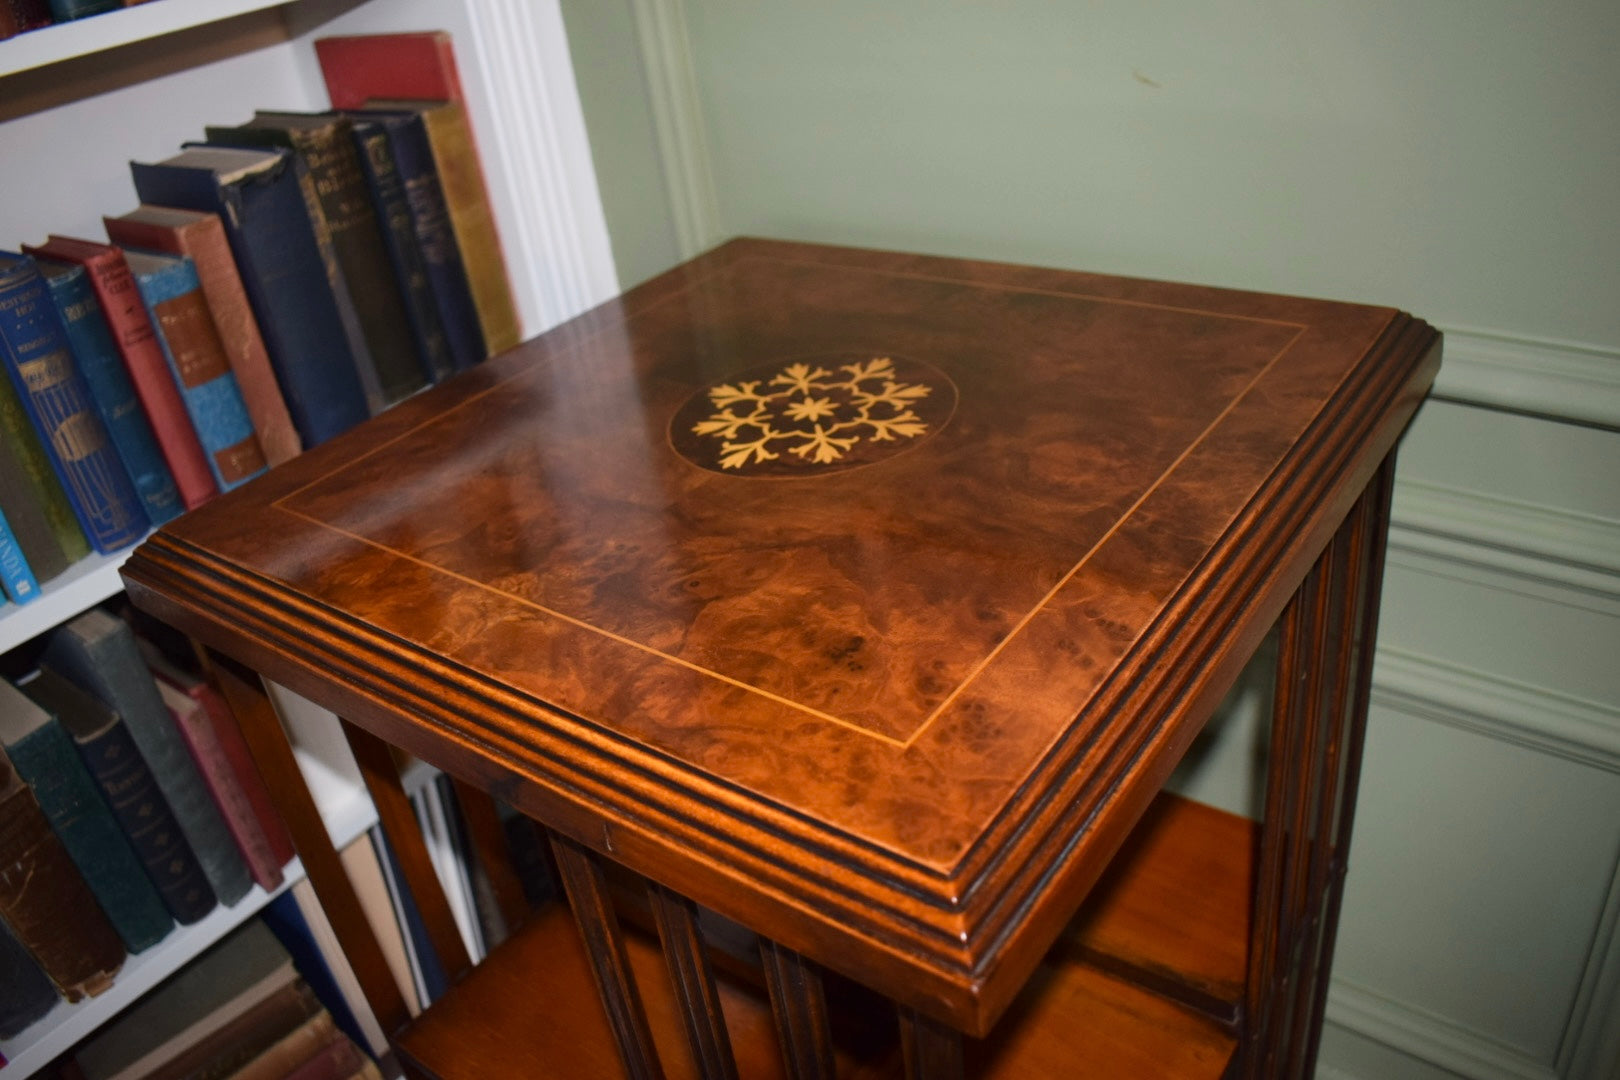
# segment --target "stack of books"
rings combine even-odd
[[[210,126],[167,159],[130,163],[136,207],[104,216],[105,240],[54,235],[0,255],[0,562],[0,587],[12,603],[30,603],[44,584],[93,551],[108,554],[130,546],[155,527],[413,394],[519,342],[519,319],[446,34],[323,39],[316,46],[335,109],[320,114],[262,111],[235,125]]]

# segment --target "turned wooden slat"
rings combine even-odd
[[[663,1073],[647,1019],[627,957],[624,939],[598,857],[573,841],[554,832],[549,835],[560,876],[588,955],[593,978],[629,1080],[661,1080]]]
[[[402,785],[398,766],[386,743],[363,729],[344,720],[343,729],[374,804],[388,843],[415,901],[433,948],[452,983],[471,967],[471,962],[438,876],[434,870],[419,824]]]
[[[1370,701],[1375,652],[1374,646],[1380,610],[1390,508],[1394,484],[1394,455],[1384,462],[1358,504],[1359,518],[1356,545],[1352,556],[1355,616],[1352,686],[1336,806],[1330,833],[1334,865],[1322,918],[1319,969],[1325,973],[1331,969],[1353,827]],[[1314,1075],[1327,997],[1327,979],[1320,979],[1311,1006],[1298,1076]]]
[[[277,810],[286,825],[309,880],[355,974],[365,998],[383,1031],[392,1034],[410,1021],[409,1011],[306,783],[285,732],[258,675],[229,658],[209,650],[203,650],[208,669],[235,716]]]
[[[805,957],[769,939],[761,938],[760,949],[768,992],[787,1075],[792,1080],[833,1080],[835,1073],[833,1048],[824,991],[819,970]]]
[[[736,1080],[737,1069],[716,985],[704,949],[704,943],[698,928],[695,907],[691,901],[656,883],[648,882],[648,898],[663,950],[669,977],[679,1005],[687,1041],[704,1080]]]
[[[964,1076],[964,1056],[963,1039],[960,1033],[910,1009],[902,1008],[899,1012],[900,1038],[907,1080],[961,1080]]]
[[[521,884],[513,870],[504,829],[493,798],[486,792],[458,778],[451,778],[470,843],[492,892],[498,913],[508,933],[519,925],[527,918],[528,906]]]

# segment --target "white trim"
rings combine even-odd
[[[1375,665],[1372,700],[1400,712],[1620,774],[1620,711],[1609,705],[1581,699],[1429,658],[1385,645],[1378,648]]]
[[[657,144],[680,255],[687,259],[715,245],[723,236],[684,8],[682,0],[632,0],[632,8],[650,98]]]
[[[1489,406],[1528,411],[1560,419],[1620,428],[1620,351],[1604,347],[1444,327],[1444,358],[1434,391],[1444,397]]]
[[[619,294],[619,287],[558,0],[482,0],[464,3],[471,59],[459,65],[470,95],[488,107],[477,119],[478,143],[502,228],[503,246],[526,338]]]
[[[1326,1010],[1326,1021],[1405,1054],[1475,1080],[1559,1080],[1559,1074],[1550,1066],[1475,1031],[1378,994],[1337,977],[1331,981]]]
[[[1618,862],[1607,895],[1558,1054],[1560,1076],[1612,1080],[1620,1075],[1620,862]]]
[[[1481,493],[1404,479],[1397,482],[1392,508],[1390,549],[1408,551],[1459,563],[1482,566],[1502,573],[1620,599],[1620,521]]]

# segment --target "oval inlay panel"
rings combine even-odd
[[[754,367],[698,391],[677,412],[670,424],[670,443],[683,458],[704,469],[728,475],[763,476],[811,476],[867,465],[907,451],[932,436],[949,421],[957,401],[957,389],[946,374],[927,362],[889,355],[845,354],[805,358]]]

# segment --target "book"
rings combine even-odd
[[[39,595],[39,586],[4,515],[0,511],[0,591],[15,604],[25,604],[37,599]]]
[[[126,958],[123,944],[52,828],[28,784],[18,775],[4,751],[0,749],[0,915],[64,998],[72,1003],[108,990]]]
[[[288,1032],[254,1058],[229,1075],[232,1080],[290,1080],[304,1065],[320,1056],[328,1046],[347,1040],[339,1030],[329,1012],[321,1010],[294,1029]]]
[[[285,1080],[349,1080],[353,1077],[381,1076],[376,1066],[351,1040],[339,1033],[312,1056],[286,1075]],[[240,1080],[256,1080],[251,1076],[244,1074]]]
[[[417,113],[361,112],[350,113],[367,126],[381,127],[405,194],[412,228],[434,306],[438,314],[456,371],[467,369],[485,358],[487,353],[461,254],[455,237],[423,121]]]
[[[410,1015],[417,1016],[421,1010],[401,927],[387,886],[379,857],[369,834],[357,837],[338,854],[352,884],[364,916],[370,925]],[[384,1048],[373,1043],[373,1049],[379,1052]]]
[[[160,677],[158,689],[164,703],[173,717],[207,787],[213,797],[254,880],[268,892],[281,885],[283,860],[278,861],[242,785],[242,778],[223,745],[222,730],[228,726],[234,730],[234,722],[220,723],[215,710]]]
[[[492,355],[513,347],[521,341],[521,330],[490,201],[463,105],[454,101],[435,102],[400,99],[369,99],[365,109],[416,113],[423,121],[453,231],[468,280],[486,349]]]
[[[13,387],[40,436],[41,444],[92,547],[105,554],[134,543],[147,532],[148,521],[126,469],[112,445],[81,374],[71,356],[61,322],[44,281],[30,256],[0,252],[0,354]]]
[[[186,508],[191,509],[209,500],[218,490],[200,443],[187,417],[179,389],[169,373],[156,332],[121,251],[110,245],[52,234],[43,245],[24,245],[24,251],[36,256],[81,264],[87,271],[125,365]]]
[[[323,1007],[305,982],[297,978],[260,1001],[245,1008],[174,1057],[148,1073],[144,1080],[222,1080],[251,1061],[286,1034],[294,1030],[321,1011]]]
[[[49,0],[49,6],[53,19],[59,23],[71,21],[117,9],[123,7],[123,0]]]
[[[43,667],[40,674],[40,688],[53,686],[63,704],[55,712],[131,845],[172,918],[182,925],[189,925],[206,915],[216,904],[214,893],[120,714],[48,667]]]
[[[29,952],[16,938],[4,921],[0,918],[0,1040],[12,1039],[51,1010],[60,999],[49,979]]]
[[[0,377],[0,506],[37,583],[45,584],[90,553],[90,548],[9,378]]]
[[[220,902],[232,906],[251,888],[252,878],[163,701],[127,624],[98,609],[91,609],[59,626],[50,636],[40,663],[60,673],[120,714]]]
[[[406,954],[410,964],[418,1002],[424,1009],[445,992],[449,985],[448,977],[432,943],[412,892],[380,825],[370,829],[370,837],[377,854],[397,923],[401,928]]]
[[[61,317],[72,352],[116,450],[130,476],[150,523],[155,527],[175,518],[184,510],[173,476],[164,460],[149,421],[141,406],[84,265],[37,257],[36,262],[44,276]]]
[[[165,982],[90,1036],[74,1051],[73,1058],[87,1080],[141,1080],[189,1051],[231,1022],[294,984],[298,978],[291,958],[267,927],[255,918],[231,932]]]
[[[0,41],[27,31],[51,25],[52,19],[47,0],[0,0]]]
[[[305,447],[314,446],[348,429],[370,414],[341,313],[325,272],[329,239],[317,234],[306,207],[307,172],[294,154],[284,150],[254,150],[219,147],[193,147],[158,163],[130,163],[137,193],[142,202],[215,213],[221,216],[251,308],[262,334],[286,404]]]
[[[221,491],[231,490],[265,471],[268,466],[238,386],[210,314],[191,260],[184,256],[171,256],[131,249],[124,254],[157,331],[165,360],[179,388],[189,417],[203,447],[213,478]]]
[[[418,361],[429,382],[438,382],[457,370],[454,353],[444,329],[413,220],[408,192],[394,155],[386,125],[378,118],[350,113],[352,135],[360,164],[381,227],[384,244],[409,321]]]
[[[173,922],[127,839],[79,756],[68,733],[58,718],[62,709],[77,707],[58,676],[41,676],[16,687],[0,679],[0,741],[19,776],[31,787],[37,802],[129,953],[139,953],[157,943],[173,928]]]
[[[451,36],[443,31],[324,37],[314,41],[315,52],[333,109],[358,109],[370,98],[385,98],[464,101]]]
[[[368,1043],[367,1029],[386,1046],[386,1041],[353,975],[346,957],[309,881],[306,877],[285,890],[267,905],[260,917],[291,955],[297,969],[330,1015],[336,1027],[358,1043]]]
[[[306,168],[317,199],[311,213],[323,217],[335,260],[330,265],[335,296],[348,298],[361,339],[355,349],[364,382],[374,396],[371,405],[374,414],[419,390],[428,382],[411,335],[409,318],[390,263],[378,217],[362,168],[350,120],[341,115],[259,111],[245,124],[235,127],[209,126],[205,131],[210,144],[287,147],[300,156]]]
[[[251,308],[220,217],[214,213],[143,204],[123,216],[102,218],[108,237],[116,245],[191,257],[211,314],[268,462],[273,466],[293,458],[303,448],[279,386]]]

